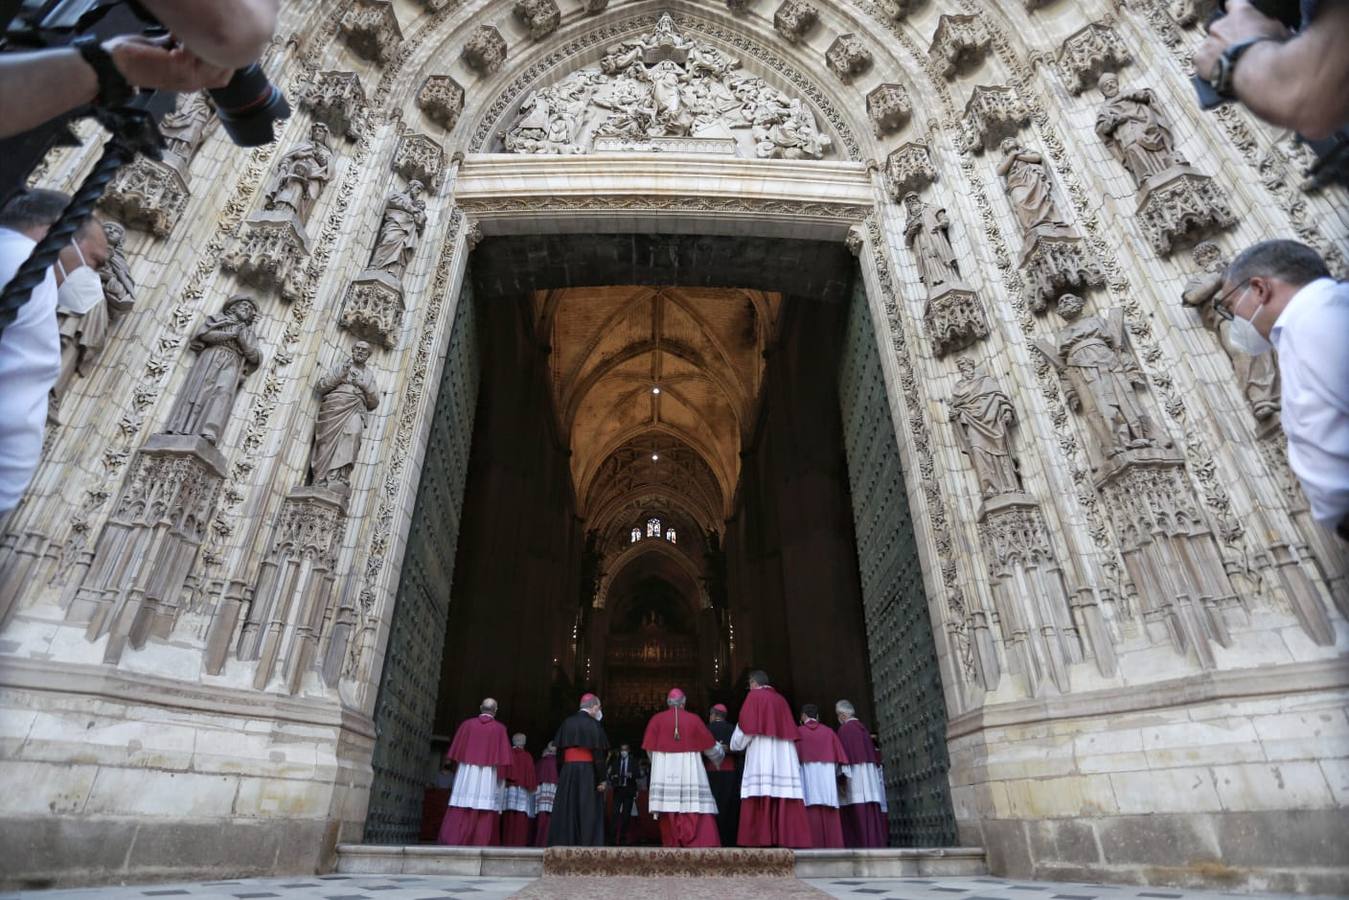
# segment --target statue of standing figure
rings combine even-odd
[[[307,222],[308,216],[326,184],[332,177],[331,163],[332,153],[328,143],[330,131],[324,123],[316,122],[311,127],[309,140],[300,143],[282,157],[265,195],[264,207],[269,210],[288,210],[303,224]]]
[[[961,450],[968,456],[978,478],[981,495],[986,499],[1005,494],[1022,492],[1023,487],[1018,464],[1010,449],[1010,428],[1016,424],[1016,414],[1010,398],[993,377],[978,369],[971,359],[963,357],[956,360],[961,375],[948,402],[950,407],[950,420],[956,427],[961,440]]]
[[[1254,357],[1234,349],[1228,341],[1231,324],[1216,313],[1213,304],[1221,290],[1228,262],[1215,244],[1204,240],[1193,249],[1193,258],[1203,271],[1188,282],[1181,296],[1185,305],[1196,310],[1204,327],[1214,334],[1230,361],[1245,399],[1257,421],[1266,422],[1281,411],[1281,387],[1279,379],[1277,352],[1271,351]]]
[[[1137,395],[1138,390],[1146,388],[1146,380],[1133,358],[1125,335],[1122,310],[1112,310],[1104,316],[1089,316],[1076,320],[1055,335],[1055,342],[1037,341],[1036,347],[1060,373],[1069,407],[1083,414],[1102,454],[1111,459],[1124,451],[1172,445],[1169,440],[1161,439],[1155,424]]]
[[[1159,111],[1159,100],[1152,90],[1144,88],[1120,94],[1118,79],[1113,73],[1105,73],[1098,81],[1098,87],[1106,101],[1097,113],[1095,129],[1112,153],[1129,171],[1138,187],[1142,189],[1149,178],[1189,163],[1176,149],[1174,137]]]
[[[336,366],[318,381],[317,391],[321,398],[313,442],[310,470],[313,485],[343,492],[348,488],[351,473],[361,445],[367,412],[376,409],[379,403],[378,388],[373,375],[366,366],[371,353],[369,343],[359,341],[354,344],[348,360]]]
[[[159,126],[164,142],[163,161],[178,169],[181,175],[190,164],[204,140],[206,132],[213,118],[213,112],[204,90],[180,96],[178,107],[172,112],[164,116]]]
[[[261,362],[261,353],[252,326],[257,316],[256,304],[245,295],[230,300],[218,315],[209,316],[193,337],[189,347],[198,354],[189,375],[182,386],[163,430],[167,434],[196,435],[215,445],[228,424],[238,391],[245,377],[257,369]]]
[[[424,189],[423,183],[415,179],[410,181],[405,192],[394,191],[387,199],[383,218],[368,268],[384,271],[400,281],[415,252],[421,232],[426,223],[426,203],[420,197]]]
[[[1022,226],[1023,236],[1028,238],[1034,228],[1045,225],[1067,227],[1067,221],[1057,204],[1049,174],[1044,164],[1042,155],[1021,146],[1016,139],[1008,137],[999,145],[1004,157],[997,167],[997,172],[1002,178],[1012,209]]]
[[[946,290],[963,285],[957,263],[957,258],[949,239],[950,224],[945,209],[933,207],[923,202],[917,193],[911,191],[903,198],[909,215],[905,227],[906,244],[913,252],[918,264],[922,279],[928,290],[929,297],[934,297]]]

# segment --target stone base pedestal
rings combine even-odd
[[[925,305],[923,319],[928,336],[932,340],[937,356],[941,357],[964,348],[987,335],[988,329],[986,318],[977,294],[967,289],[952,288],[930,298]]]
[[[293,301],[299,297],[299,283],[304,259],[311,253],[311,242],[303,224],[289,212],[264,211],[248,221],[244,234],[222,261],[222,269],[235,273],[243,284],[275,291],[284,301]]]
[[[150,635],[167,638],[176,620],[180,597],[213,513],[226,471],[226,461],[217,449],[200,437],[158,434],[151,437],[132,462],[126,483],[112,514],[99,537],[91,563],[67,610],[67,621],[88,623],[86,635],[90,641],[109,636],[103,661],[117,663],[128,643],[139,650]]]
[[[108,186],[99,204],[110,217],[131,228],[147,231],[163,239],[174,229],[190,198],[185,174],[174,165],[140,156],[121,170]]]
[[[404,311],[403,288],[399,280],[382,271],[366,269],[352,282],[347,291],[339,324],[343,328],[364,339],[391,350],[396,346],[402,325]]]
[[[1058,226],[1039,226],[1032,230],[1021,253],[1019,265],[1030,294],[1032,310],[1037,313],[1044,312],[1048,303],[1067,293],[1082,293],[1089,287],[1104,284],[1104,273],[1088,252],[1085,243],[1073,228]]]
[[[306,485],[290,492],[278,515],[270,550],[261,565],[252,603],[239,642],[238,659],[257,662],[253,685],[259,690],[267,688],[277,674],[281,676],[286,693],[296,694],[305,673],[312,669],[321,637],[331,638],[332,600],[334,594],[336,559],[346,523],[347,492]],[[227,636],[232,634],[238,614],[219,617],[211,630]],[[345,631],[337,658],[344,656]],[[330,683],[336,684],[338,672],[334,669]]]
[[[1140,189],[1137,217],[1143,232],[1158,254],[1164,257],[1179,249],[1192,245],[1205,236],[1235,224],[1236,219],[1222,191],[1211,178],[1188,167],[1177,167],[1148,179]]]

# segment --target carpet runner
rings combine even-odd
[[[746,879],[795,879],[795,859],[791,850],[727,848],[694,849],[615,847],[588,848],[576,847],[547,848],[544,856],[543,873],[545,878],[661,877],[709,879],[725,878]]]

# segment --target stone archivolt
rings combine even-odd
[[[942,75],[948,80],[975,68],[989,52],[991,39],[986,24],[980,15],[942,15],[939,20],[929,50],[929,56]]]
[[[717,153],[764,158],[820,159],[828,152],[832,139],[818,129],[813,111],[802,99],[790,98],[757,76],[742,71],[739,60],[728,56],[711,44],[682,36],[667,13],[650,33],[610,45],[597,65],[578,70],[555,84],[536,90],[524,99],[513,125],[502,136],[508,153],[573,154],[591,151],[644,150]]]

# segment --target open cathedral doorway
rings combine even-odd
[[[748,237],[593,234],[492,237],[474,249],[462,287],[425,455],[375,716],[378,734],[366,842],[415,844],[423,829],[423,802],[447,734],[488,695],[497,698],[507,728],[526,733],[536,755],[587,689],[603,696],[610,743],[640,743],[642,727],[672,686],[682,687],[699,713],[718,701],[737,711],[749,669],[765,668],[792,705],[850,699],[879,736],[886,773],[892,846],[949,846],[957,842],[948,781],[942,685],[877,340],[858,264],[841,243]]]

